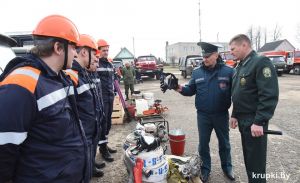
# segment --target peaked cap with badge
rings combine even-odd
[[[202,54],[203,56],[211,54],[215,52],[218,52],[218,46],[216,46],[216,45],[205,42],[198,42],[197,45],[201,47],[202,51]]]

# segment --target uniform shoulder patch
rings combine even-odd
[[[75,86],[79,85],[78,84],[78,71],[72,70],[73,69],[69,69],[65,70],[66,75],[70,76],[71,80],[73,81]]]
[[[193,69],[194,70],[196,70],[200,68],[202,66],[198,66]]]
[[[265,78],[269,78],[272,77],[271,70],[269,67],[264,67],[263,70],[263,74]]]
[[[18,85],[28,90],[32,93],[34,93],[36,88],[37,84],[41,71],[33,67],[29,66],[24,66],[26,67],[21,67],[16,69],[9,74],[0,84],[0,86],[2,85],[6,85],[13,84]]]

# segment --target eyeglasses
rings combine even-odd
[[[203,58],[208,58],[214,53],[207,53],[209,54],[205,54],[204,53]]]

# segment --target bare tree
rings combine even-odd
[[[300,42],[300,23],[298,23],[296,29],[296,39],[299,44]]]
[[[253,45],[254,33],[254,32],[253,28],[254,30],[253,25],[251,25],[248,30],[247,33],[248,36],[250,40],[252,45]]]
[[[280,38],[282,33],[281,32],[281,28],[277,23],[276,25],[273,32],[273,41],[276,41],[280,39],[278,38]]]
[[[264,40],[264,44],[268,43],[267,42],[267,28],[264,28],[264,37],[263,35]]]
[[[261,45],[261,27],[259,26],[256,30],[254,40],[255,49],[258,50],[260,49]]]

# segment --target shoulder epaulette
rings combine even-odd
[[[0,84],[0,86],[12,84],[18,85],[28,90],[32,93],[34,93],[41,71],[33,67],[27,66],[23,67],[20,67],[11,72]]]
[[[66,69],[68,70],[65,70],[66,75],[70,76],[71,80],[74,82],[75,88],[78,84],[78,72],[74,70],[70,69]]]

